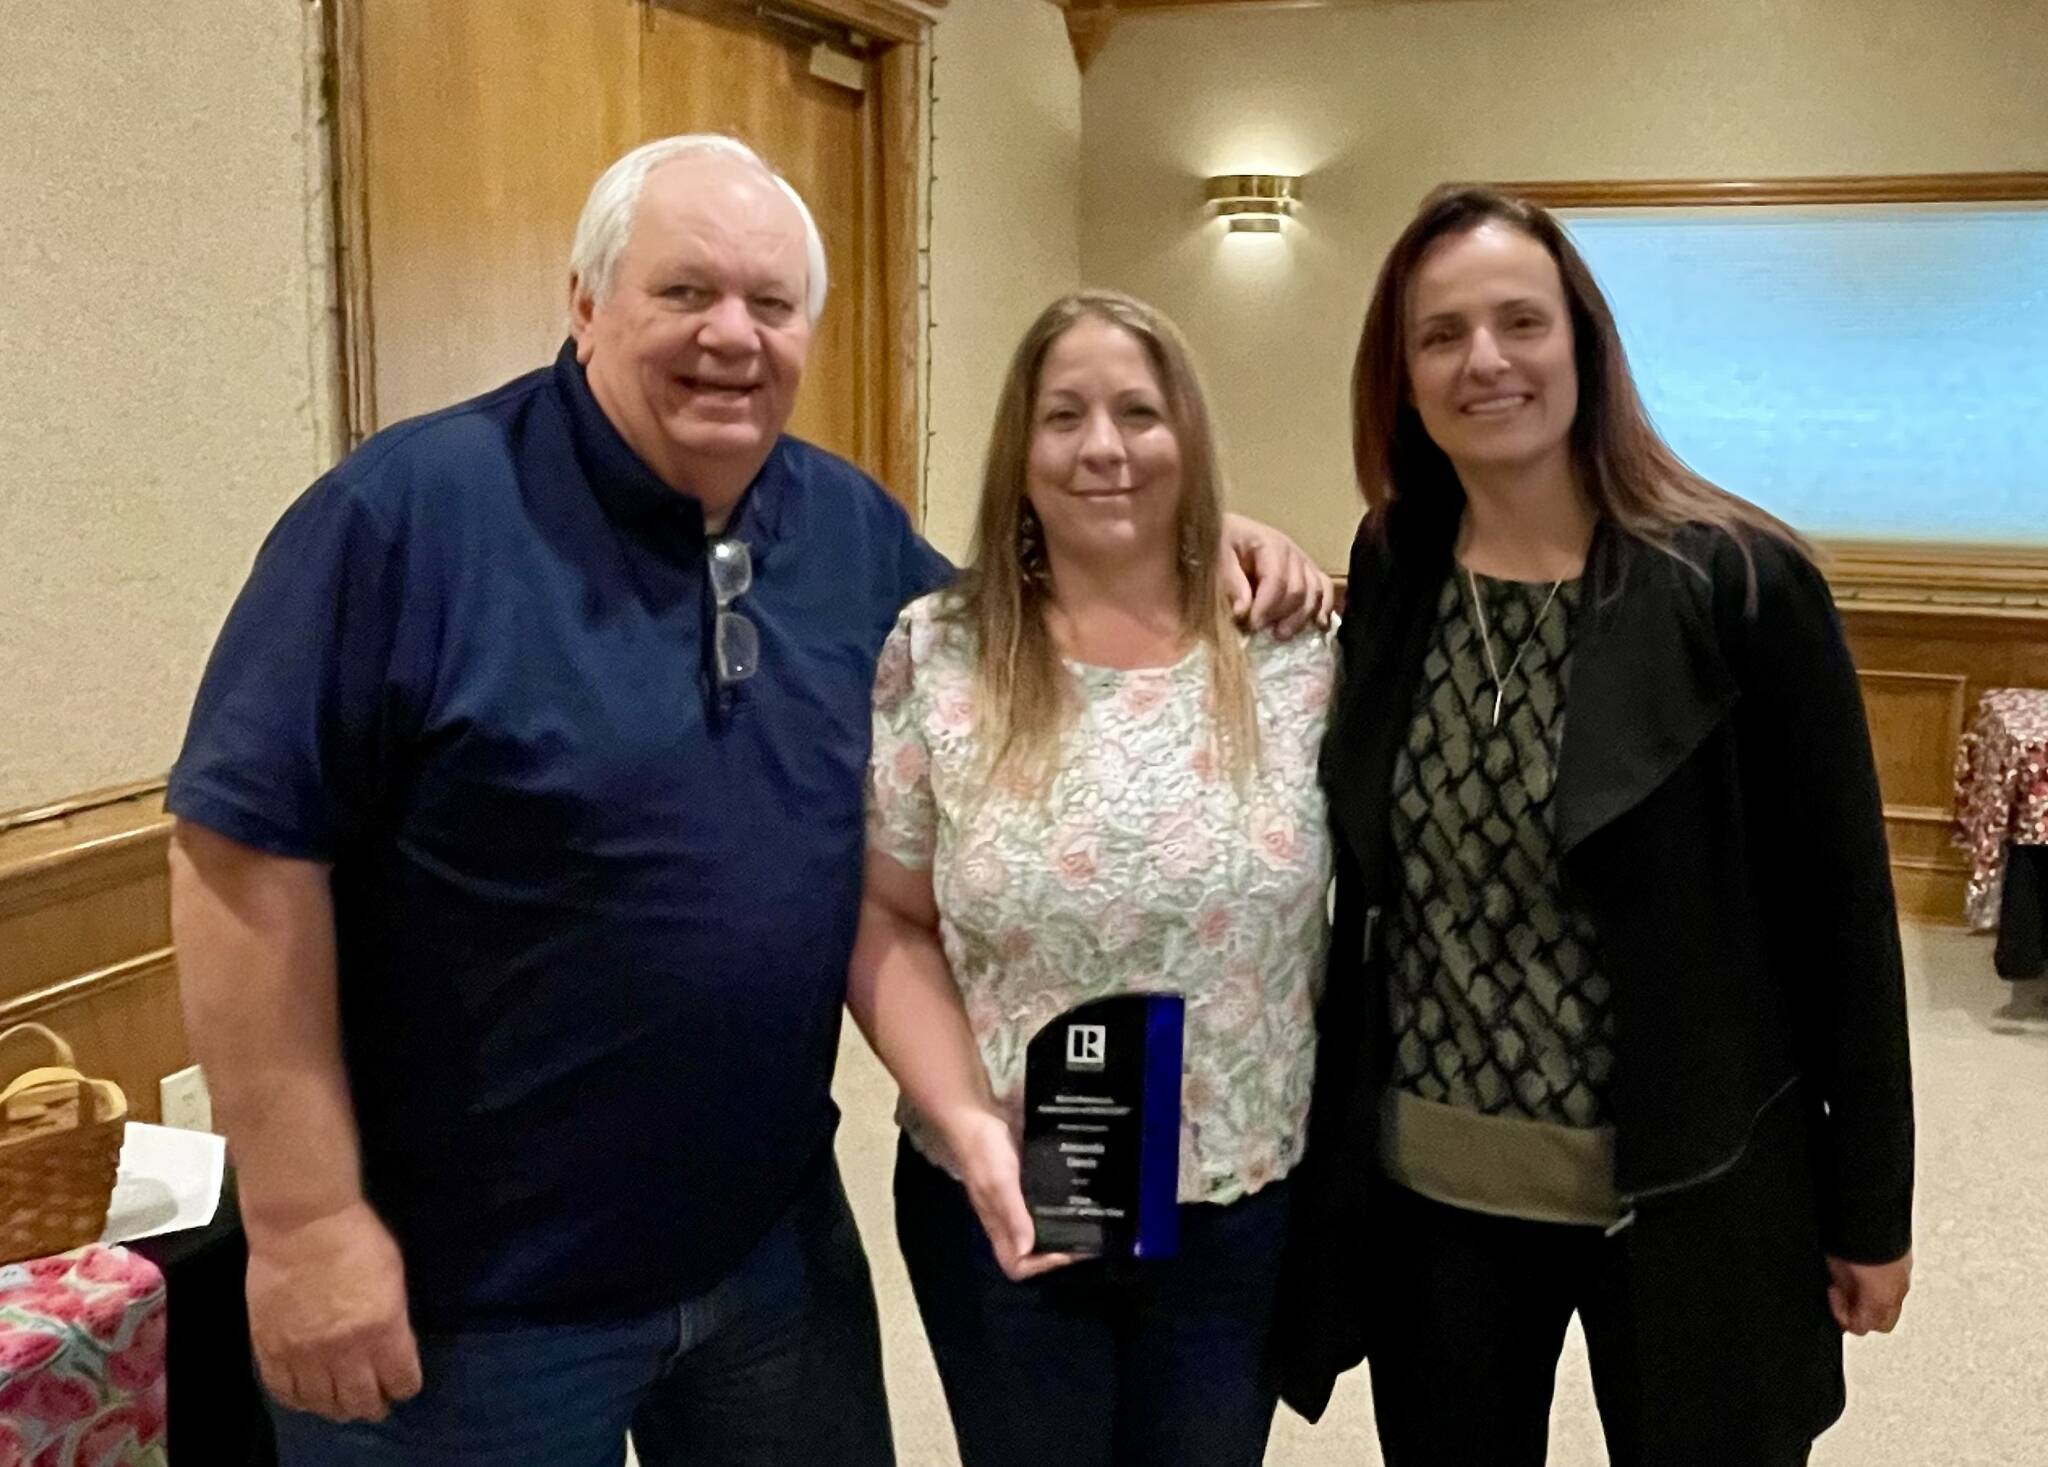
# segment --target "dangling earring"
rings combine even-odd
[[[1042,586],[1049,583],[1049,571],[1043,537],[1042,525],[1034,509],[1027,503],[1023,508],[1019,524],[1017,553],[1020,567],[1026,580]]]
[[[1180,533],[1179,561],[1182,572],[1187,573],[1194,571],[1200,563],[1192,521],[1184,521]]]

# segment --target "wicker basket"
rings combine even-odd
[[[84,1077],[75,1069],[72,1049],[61,1037],[39,1023],[23,1023],[0,1033],[0,1054],[19,1036],[38,1036],[54,1053],[57,1064],[21,1072],[0,1090],[0,1264],[60,1253],[96,1240],[103,1232],[125,1133],[126,1099],[116,1083]]]

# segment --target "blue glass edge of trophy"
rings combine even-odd
[[[1132,1255],[1142,1258],[1174,1256],[1179,1244],[1178,1174],[1180,1149],[1181,1089],[1184,1061],[1184,1000],[1178,995],[1148,995],[1147,1014],[1146,1077],[1141,1119],[1139,1222]]]
[[[1116,994],[1071,1008],[1045,1024],[1027,1046],[1022,1181],[1038,1232],[1038,1250],[1130,1259],[1171,1258],[1179,1243],[1178,1177],[1186,1000],[1178,993]]]

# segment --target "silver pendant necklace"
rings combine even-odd
[[[1515,652],[1505,675],[1501,673],[1493,651],[1484,608],[1472,569],[1464,567],[1487,667],[1495,688],[1492,710],[1491,726],[1497,729],[1502,713],[1505,683],[1513,677],[1524,655],[1541,630],[1543,620],[1563,584],[1563,578],[1554,581],[1528,632]]]

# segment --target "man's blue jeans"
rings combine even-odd
[[[835,1166],[729,1275],[704,1293],[638,1317],[601,1324],[519,1327],[420,1337],[424,1390],[381,1423],[342,1425],[275,1407],[281,1467],[619,1467],[629,1428],[642,1467],[891,1467],[893,1460],[874,1301],[867,1263]]]

